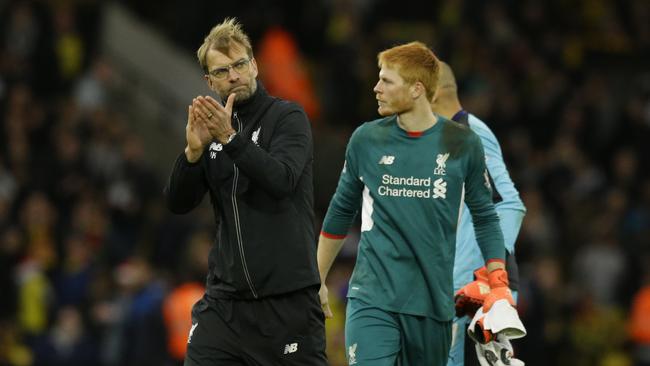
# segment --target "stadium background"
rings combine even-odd
[[[643,0],[402,1],[372,0],[254,1],[32,1],[0,0],[0,365],[178,365],[187,332],[187,307],[201,290],[215,225],[207,201],[190,215],[173,216],[162,206],[161,191],[175,155],[183,149],[184,108],[193,95],[177,102],[182,79],[202,83],[194,55],[208,29],[228,15],[238,17],[253,40],[262,80],[272,93],[300,101],[310,114],[314,129],[316,206],[319,225],[337,181],[348,136],[361,122],[375,118],[376,51],[403,41],[422,39],[456,70],[464,107],[489,123],[501,142],[507,165],[528,209],[516,248],[522,277],[520,311],[529,335],[515,344],[519,357],[529,365],[650,365],[650,63],[650,2]],[[354,261],[354,232],[332,271],[330,288],[338,317],[327,324],[331,365],[344,365],[342,326],[345,286]],[[115,13],[144,30],[116,40],[114,33],[128,28],[114,25]],[[181,66],[165,69],[165,61],[177,57],[194,71],[186,74]],[[147,34],[157,41],[128,47],[128,40]],[[145,68],[137,69],[136,52],[145,54]]]

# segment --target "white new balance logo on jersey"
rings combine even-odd
[[[433,182],[434,187],[433,190],[433,198],[441,198],[445,199],[446,198],[447,184],[442,178],[440,178]]]
[[[287,355],[285,354],[295,353],[298,349],[298,343],[292,343],[290,344],[286,344],[284,350],[284,354]]]
[[[380,160],[378,163],[379,164],[389,165],[393,164],[395,158],[394,156],[390,156],[384,155]]]

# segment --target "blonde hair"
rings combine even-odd
[[[435,92],[437,86],[439,69],[439,61],[433,52],[422,42],[415,41],[388,49],[383,51],[378,54],[378,64],[380,68],[384,66],[394,68],[407,84],[413,84],[419,81],[423,84],[426,92],[427,99],[431,100]]]
[[[249,37],[242,29],[241,24],[234,18],[226,18],[222,23],[215,25],[204,39],[204,41],[197,51],[197,57],[202,69],[207,73],[206,57],[209,50],[214,49],[229,56],[233,48],[243,47],[250,59],[253,57],[253,53]]]

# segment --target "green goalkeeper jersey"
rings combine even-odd
[[[353,133],[347,148],[345,161],[336,192],[330,203],[323,225],[322,234],[328,237],[341,238],[346,235],[359,209],[361,210],[361,235],[355,268],[349,283],[348,297],[354,297],[388,311],[430,317],[444,322],[453,318],[453,272],[456,231],[462,205],[464,199],[472,214],[477,240],[486,259],[504,259],[505,253],[503,238],[492,202],[483,149],[479,137],[468,128],[436,115],[438,122],[422,133],[409,133],[397,126],[397,116],[392,116],[363,124]]]

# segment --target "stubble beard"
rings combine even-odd
[[[257,84],[255,79],[252,79],[250,83],[247,85],[241,85],[235,88],[241,88],[235,92],[236,97],[235,98],[235,104],[238,104],[243,102],[251,98],[251,97],[255,92],[257,88]]]
[[[412,103],[408,99],[404,98],[400,98],[387,105],[378,108],[378,113],[383,117],[394,115],[399,115],[405,113],[409,111],[413,108]]]

